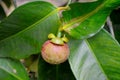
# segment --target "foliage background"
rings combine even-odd
[[[73,71],[73,73],[72,73],[70,68],[70,64],[69,66],[68,62],[64,63],[60,65],[58,66],[60,67],[56,66],[50,65],[46,63],[40,58],[39,63],[41,65],[37,66],[39,67],[39,71],[40,71],[38,75],[41,76],[41,75],[43,76],[38,78],[41,79],[45,80],[46,76],[45,75],[53,74],[53,76],[47,76],[51,79],[55,79],[54,76],[55,74],[56,76],[56,80],[64,80],[61,78],[63,78],[67,80],[69,78],[69,80],[75,80],[75,78],[76,77],[78,80],[79,76],[80,75],[77,75],[79,68],[80,67],[85,65],[82,65],[82,62],[81,65],[76,65],[79,64],[81,60],[75,60],[77,59],[75,58],[79,55],[83,56],[80,54],[72,54],[69,60],[69,61],[71,65],[71,67]],[[87,54],[87,53],[91,53],[89,49],[89,48],[88,46],[87,48],[88,42],[90,46],[92,46],[91,48],[95,48],[94,46],[96,46],[95,44],[95,43],[99,44],[100,43],[98,39],[99,39],[105,43],[103,44],[108,43],[103,40],[108,40],[108,41],[112,39],[108,37],[108,36],[104,31],[104,30],[101,31],[102,35],[106,36],[107,37],[103,39],[100,33],[99,36],[95,37],[92,38],[94,39],[89,39],[85,41],[79,41],[81,42],[76,41],[76,43],[74,43],[79,47],[75,49],[75,47],[71,48],[75,51],[74,53],[78,53],[81,50],[81,51],[85,49],[86,49],[86,56]],[[114,33],[113,37],[115,37],[118,41],[119,43],[120,41],[120,36],[119,38],[120,32],[119,33],[120,29],[120,24],[119,20],[120,16],[120,9],[118,8],[117,8],[113,10],[110,16],[110,19],[107,20],[111,22],[111,23],[109,23],[106,21],[106,24],[105,29],[108,30],[111,34],[111,26],[110,26],[111,24],[112,23],[112,30]],[[31,79],[33,79],[34,80],[36,76],[35,72],[37,72],[36,66],[33,65],[36,65],[37,60],[36,59],[36,55],[34,55],[29,58],[24,61],[26,61],[25,64],[31,71],[30,70],[30,74],[32,74]],[[0,10],[4,13],[1,14],[3,14],[0,18],[2,19],[9,15],[15,7],[16,5],[19,6],[27,2],[29,2],[29,0],[19,0],[15,3],[17,4],[14,6],[14,2],[11,2],[12,6],[9,5],[8,4],[6,8],[2,9],[3,5],[2,6]],[[59,0],[55,1],[56,0],[45,0],[51,2],[57,6],[61,6],[66,4],[67,0],[61,0],[63,1]],[[103,53],[104,49],[103,51],[98,49],[98,52],[97,49],[94,49],[96,53],[99,52]],[[109,46],[108,50],[111,50],[112,46],[111,45],[107,45],[105,46],[107,47]],[[118,48],[117,46],[113,46],[117,49],[113,49],[113,53],[115,50],[116,52]],[[109,42],[109,44],[111,43],[112,44],[116,44],[116,42],[111,42],[113,41]],[[97,47],[104,47],[104,45],[100,45],[98,46]],[[120,60],[115,57],[112,57],[116,60]],[[106,73],[108,74],[112,75],[111,74],[106,72],[108,71],[105,68]],[[82,2],[84,1],[85,3],[85,0],[83,0],[79,0]],[[96,42],[92,42],[95,38]],[[86,0],[87,1],[91,2],[92,0]],[[57,75],[62,74],[61,76],[63,77],[61,77]],[[101,60],[101,64],[105,64],[103,63],[102,63],[103,61]],[[72,65],[75,65],[79,67],[75,67]],[[72,44],[68,44],[72,46],[74,45]],[[104,61],[106,59],[102,57]],[[1,59],[1,61],[4,61],[4,59]],[[49,69],[48,67],[46,68],[45,66],[49,66]],[[17,71],[13,71],[13,75],[14,73],[15,72]],[[109,58],[109,57],[107,54],[106,56]],[[74,77],[73,75],[74,72],[75,77]],[[116,56],[117,54],[116,55],[112,55],[112,56]],[[34,1],[36,0],[32,0],[30,1]],[[78,43],[81,45],[77,45]],[[72,56],[76,56],[76,57],[72,57]],[[112,71],[115,71],[113,70],[109,69]],[[108,75],[108,77],[112,77],[110,76]],[[76,0],[72,1],[74,2]],[[72,41],[73,40],[69,41],[72,42]],[[91,57],[91,55],[88,56]],[[113,60],[111,59],[110,59],[111,61]],[[106,67],[106,66],[107,65],[103,66]],[[103,55],[98,55],[101,56]],[[83,62],[85,61],[84,59]],[[22,67],[21,64],[20,66]],[[43,67],[45,68],[40,68]],[[67,77],[68,76],[69,76],[71,77]],[[96,1],[94,0],[92,1]],[[6,16],[5,14],[6,12]],[[76,52],[77,50],[78,52]],[[10,61],[9,59],[8,61]],[[31,62],[32,60],[32,64]],[[113,65],[112,67],[114,67]],[[59,74],[57,74],[58,72]],[[119,53],[119,50],[118,51]],[[61,70],[58,70],[59,69]],[[47,72],[44,72],[45,71]],[[54,71],[56,72],[53,72]]]

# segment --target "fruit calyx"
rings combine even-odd
[[[48,36],[49,39],[52,39],[50,41],[55,44],[61,45],[65,45],[63,44],[68,42],[67,36],[66,38],[65,34],[61,39],[61,34],[58,34],[57,38],[53,33],[50,33]],[[60,35],[60,36],[59,37],[59,35]]]

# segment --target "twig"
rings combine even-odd
[[[14,7],[17,8],[16,0],[12,0]]]
[[[68,0],[67,7],[71,2],[71,0]]]
[[[110,32],[115,39],[114,28],[113,30],[112,20],[111,22],[110,17],[108,17],[107,20],[107,24],[109,28]]]

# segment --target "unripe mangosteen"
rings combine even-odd
[[[59,64],[64,62],[68,59],[69,53],[69,48],[67,44],[65,42],[63,45],[57,44],[54,43],[49,40],[45,42],[42,47],[41,54],[42,56],[45,61],[51,64]]]

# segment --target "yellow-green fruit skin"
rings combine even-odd
[[[55,44],[53,43],[49,40],[45,42],[42,47],[41,54],[44,60],[49,63],[52,64],[59,64],[64,62],[68,59],[69,55],[69,48],[67,44],[66,43],[62,45]]]

